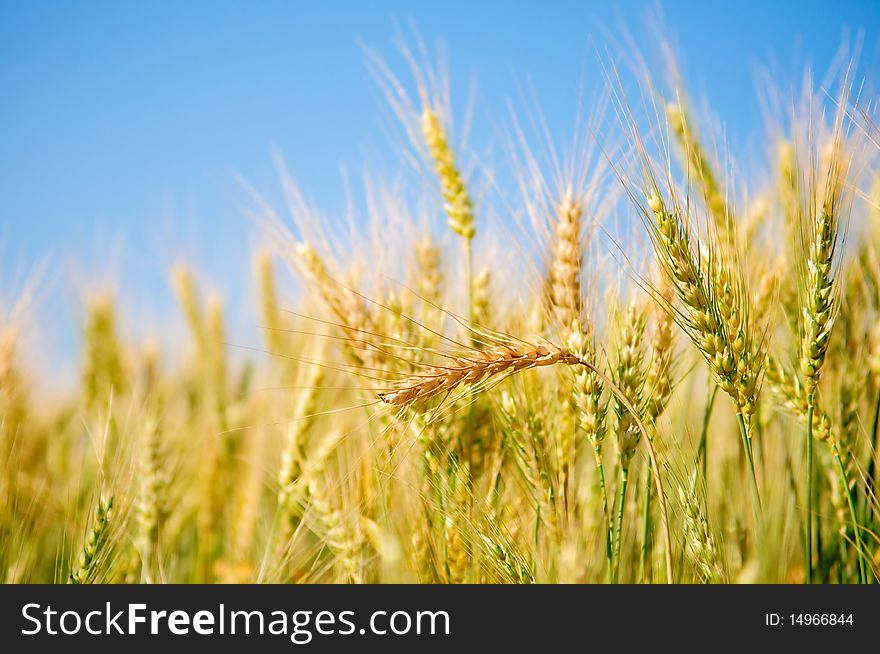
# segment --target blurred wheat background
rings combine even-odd
[[[111,271],[61,292],[80,307],[80,325],[61,320],[52,260],[4,277],[0,303],[0,578],[5,582],[138,583],[186,582],[623,583],[874,583],[880,579],[880,505],[876,488],[880,401],[880,140],[872,33],[846,38],[825,70],[803,66],[794,82],[762,73],[756,86],[736,89],[764,111],[747,155],[732,152],[724,129],[725,107],[706,108],[685,82],[674,41],[662,16],[647,12],[655,43],[634,43],[627,29],[612,30],[611,46],[594,42],[570,68],[573,84],[584,69],[569,125],[548,124],[558,116],[529,84],[491,120],[473,120],[476,103],[455,99],[445,54],[413,27],[399,29],[393,43],[363,48],[358,60],[386,114],[394,171],[369,170],[326,210],[276,153],[271,184],[235,176],[249,238],[224,239],[207,229],[199,245],[251,272],[229,296],[210,288],[197,264],[169,248],[160,266],[178,317],[151,311],[151,296],[131,292]],[[50,342],[59,329],[78,333],[81,346],[66,349]],[[67,358],[77,361],[74,382],[51,383]]]

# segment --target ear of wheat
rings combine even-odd
[[[456,164],[454,153],[447,139],[446,133],[436,112],[426,106],[422,115],[422,131],[439,180],[451,229],[469,242],[476,235],[472,203],[463,178]]]
[[[674,197],[670,208],[662,198],[657,183],[649,176],[647,197],[644,206],[638,199],[639,189],[630,190],[650,237],[661,268],[672,284],[677,299],[684,308],[676,311],[677,321],[702,355],[719,385],[735,402],[743,447],[748,459],[755,524],[759,524],[761,503],[752,451],[750,418],[756,409],[765,356],[750,319],[749,300],[741,270],[728,268],[723,252],[708,242],[705,257],[694,244],[690,228],[685,221],[685,215]]]
[[[463,386],[475,386],[484,380],[511,374],[532,368],[550,366],[559,363],[573,365],[579,362],[578,358],[570,353],[550,344],[511,343],[497,345],[485,350],[474,350],[462,356],[451,357],[447,366],[428,366],[419,374],[407,378],[396,384],[392,390],[380,392],[378,396],[386,405],[407,406],[449,393]]]

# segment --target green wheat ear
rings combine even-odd
[[[422,115],[422,132],[438,178],[444,200],[450,228],[466,240],[472,240],[476,233],[474,222],[473,206],[463,178],[456,165],[454,153],[448,142],[446,134],[436,113],[429,108],[425,108]]]
[[[78,565],[71,574],[69,578],[69,584],[82,584],[94,580],[99,568],[106,545],[111,521],[111,512],[113,505],[113,495],[107,496],[102,495],[99,500],[95,512],[93,522],[84,542]]]

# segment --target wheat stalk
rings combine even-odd
[[[806,441],[807,475],[807,492],[804,522],[805,535],[806,583],[812,583],[813,575],[812,545],[813,445],[813,428],[816,392],[821,370],[825,362],[832,327],[839,307],[838,296],[838,265],[841,252],[839,247],[841,214],[843,210],[841,193],[846,175],[841,146],[842,114],[839,110],[831,145],[821,206],[815,206],[815,192],[807,205],[798,212],[802,252],[799,280],[801,312],[800,331],[800,367],[804,376],[807,401],[807,428]],[[856,528],[856,539],[860,549],[860,535]],[[846,475],[841,463],[841,474]]]

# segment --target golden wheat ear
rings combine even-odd
[[[507,376],[523,370],[563,363],[571,365],[579,362],[573,354],[554,346],[532,344],[516,346],[510,345],[500,345],[484,350],[472,350],[461,356],[455,357],[449,365],[431,367],[422,374],[412,376],[398,383],[393,389],[379,393],[380,399],[387,404],[399,406],[410,406],[453,391],[462,386],[476,385],[484,380],[499,376]]]

